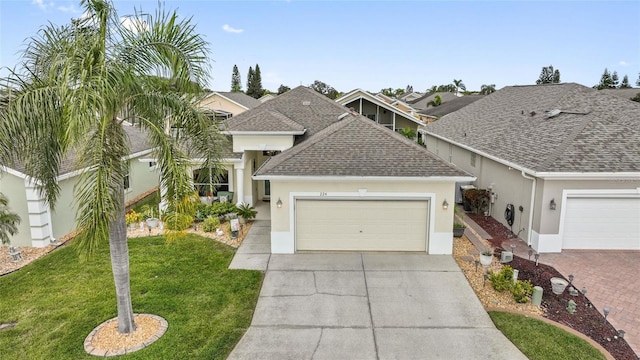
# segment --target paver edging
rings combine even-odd
[[[562,329],[586,341],[598,350],[604,355],[607,360],[616,360],[604,347],[597,342],[586,335],[572,328],[547,318],[529,313],[521,312],[515,310],[509,309],[505,309],[490,307],[489,308],[485,307],[486,311],[504,312],[511,313],[533,318],[544,322]]]
[[[113,349],[108,349],[108,350],[96,348],[91,345],[93,338],[100,329],[116,319],[117,322],[117,317],[106,320],[91,331],[84,341],[84,350],[90,355],[102,357],[118,356],[128,354],[143,349],[151,344],[161,338],[168,328],[168,322],[163,318],[153,314],[137,313],[133,316],[143,316],[152,318],[158,321],[160,324],[156,333],[146,340],[129,348],[119,349],[111,350]]]

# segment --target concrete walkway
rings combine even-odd
[[[262,252],[269,236],[269,226],[256,221],[229,267],[266,270],[265,278],[250,328],[230,355],[229,359],[514,359],[527,359],[524,355],[496,329],[451,256],[397,253],[343,253],[272,255]]]

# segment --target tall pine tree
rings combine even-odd
[[[251,96],[250,93],[254,85],[253,86],[254,78],[254,71],[252,67],[250,66],[248,71],[246,89],[246,94]]]
[[[627,75],[624,75],[623,79],[620,85],[619,84],[619,88],[623,89],[626,88],[631,88],[630,83],[629,85],[629,80]]]
[[[241,78],[239,72],[237,65],[234,65],[233,69],[231,85],[231,92],[242,92]]]
[[[255,72],[250,68],[249,76],[251,76],[250,83],[248,80],[246,94],[253,97],[257,99],[264,95],[264,90],[262,87],[261,78],[261,74],[260,69],[258,64],[256,64]]]

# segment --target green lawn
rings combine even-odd
[[[488,313],[498,329],[513,343],[531,360],[559,360],[606,359],[603,355],[586,341],[555,326],[546,323],[542,321],[521,315],[503,312],[498,312],[492,311]]]
[[[149,313],[158,315],[168,320],[169,328],[162,338],[147,348],[123,357],[127,359],[225,359],[249,326],[258,295],[263,275],[257,271],[227,270],[234,253],[232,248],[203,237],[191,235],[167,244],[163,237],[129,239],[130,252],[132,299],[135,313]],[[60,249],[12,274],[0,278],[0,323],[18,323],[15,328],[0,331],[0,356],[3,360],[16,359],[95,359],[84,352],[83,341],[90,331],[105,320],[116,316],[115,293],[109,259],[108,248],[105,244],[92,259],[82,263],[73,249],[68,247]]]

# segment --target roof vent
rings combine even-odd
[[[310,101],[306,100],[302,102],[302,105],[307,106],[308,106],[312,103]]]
[[[536,115],[536,112],[535,111],[531,111],[530,113],[530,117],[531,115],[532,117]]]
[[[562,113],[562,110],[556,109],[552,109],[554,110],[549,111],[547,115],[547,118],[551,118],[557,116],[561,113]]]

